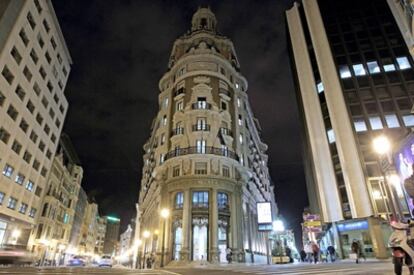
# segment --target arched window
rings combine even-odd
[[[228,195],[226,193],[220,192],[217,195],[218,206],[219,210],[224,210],[229,208]]]
[[[182,209],[183,207],[183,194],[182,192],[178,192],[175,197],[175,208],[178,209]]]

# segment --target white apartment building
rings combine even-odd
[[[26,245],[31,231],[35,227],[42,199],[45,192],[47,179],[58,143],[68,106],[64,91],[72,62],[56,17],[51,1],[45,0],[2,0],[0,4],[0,168],[3,172],[0,176],[0,244],[12,243]]]

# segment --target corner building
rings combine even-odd
[[[353,238],[360,240],[366,255],[381,258],[388,256],[386,241],[390,231],[387,221],[390,203],[385,191],[384,177],[378,164],[378,155],[374,152],[372,144],[375,137],[384,134],[395,144],[404,138],[414,125],[414,115],[410,113],[414,95],[414,74],[412,58],[386,0],[345,1],[311,0],[302,0],[287,11],[288,37],[297,96],[302,120],[305,145],[306,171],[309,196],[312,212],[321,214],[329,229],[323,240],[324,245],[334,244],[341,255],[347,258]],[[409,215],[406,201],[400,197],[401,208],[405,215]]]
[[[216,16],[207,8],[201,8],[193,15],[191,30],[175,41],[169,62],[168,70],[159,82],[159,112],[152,125],[151,136],[144,146],[144,163],[139,202],[142,213],[140,223],[141,234],[147,230],[151,233],[150,237],[143,239],[142,249],[145,254],[156,253],[159,264],[162,251],[162,238],[165,234],[164,265],[171,261],[175,263],[193,261],[225,262],[225,251],[227,247],[232,249],[234,261],[265,261],[266,248],[264,234],[257,231],[256,202],[268,201],[272,203],[274,216],[277,211],[267,165],[266,145],[260,139],[258,122],[253,116],[247,95],[247,82],[240,72],[240,67],[232,41],[216,32]],[[159,216],[162,208],[169,208],[172,215],[165,221]]]

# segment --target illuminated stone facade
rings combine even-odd
[[[194,261],[226,262],[225,251],[227,247],[232,249],[233,261],[262,261],[266,252],[264,234],[257,231],[256,202],[268,201],[272,202],[274,216],[277,211],[271,182],[267,166],[268,156],[266,155],[267,145],[260,140],[258,120],[253,117],[247,94],[248,85],[246,79],[241,75],[239,62],[231,40],[217,33],[215,15],[207,8],[201,8],[193,15],[191,30],[175,41],[169,62],[168,70],[159,82],[159,111],[153,122],[150,137],[144,146],[144,163],[139,202],[141,212],[140,225],[140,232],[150,231],[150,237],[144,238],[141,248],[146,254],[155,253],[159,264],[162,252],[162,238],[165,234],[164,264]],[[162,208],[169,208],[171,213],[164,226],[164,220],[159,216]]]

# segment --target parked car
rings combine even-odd
[[[84,258],[80,256],[74,256],[73,258],[69,260],[67,265],[70,266],[86,266],[86,262],[85,258]]]
[[[0,264],[3,265],[11,264],[14,265],[28,265],[33,264],[34,260],[34,258],[33,254],[26,249],[26,246],[18,245],[5,245],[0,247]]]
[[[108,267],[112,267],[113,263],[113,261],[111,257],[112,256],[105,255],[104,254],[98,262],[98,266],[101,267],[107,266]]]

